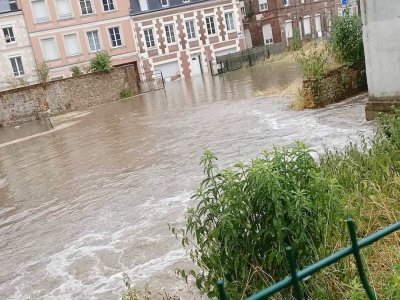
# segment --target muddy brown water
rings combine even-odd
[[[255,91],[269,86],[284,85],[299,77],[298,68],[290,63],[279,63],[264,67],[260,66],[214,78],[208,77],[168,83],[165,91],[159,91],[95,108],[82,115],[75,114],[54,118],[55,131],[49,131],[48,123],[27,123],[18,128],[0,128],[0,299],[118,299],[123,289],[122,273],[126,272],[135,284],[142,285],[147,282],[157,290],[162,289],[181,295],[181,299],[196,299],[200,297],[193,287],[188,287],[176,278],[173,270],[179,266],[191,267],[186,253],[168,230],[168,223],[183,224],[186,208],[195,204],[189,198],[203,177],[199,161],[204,148],[208,148],[216,153],[223,167],[239,160],[248,160],[273,145],[291,145],[297,140],[302,140],[318,151],[323,150],[323,145],[342,147],[351,138],[356,138],[360,131],[370,133],[372,125],[364,121],[364,99],[343,102],[320,110],[296,112],[287,107],[288,99],[279,97],[261,98],[253,96]]]

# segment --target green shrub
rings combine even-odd
[[[327,66],[328,56],[328,52],[326,48],[321,49],[315,44],[312,49],[308,51],[303,50],[296,54],[295,57],[296,61],[301,65],[304,77],[307,79],[320,79],[325,74]]]
[[[81,75],[83,74],[79,66],[74,66],[71,68],[72,76],[72,77],[76,77]]]
[[[290,42],[289,47],[290,50],[293,51],[297,51],[301,50],[302,46],[302,42],[300,30],[297,28],[296,27],[293,31],[293,37]]]
[[[112,68],[111,61],[111,57],[107,52],[103,51],[96,54],[96,56],[91,60],[90,65],[90,70],[93,72],[110,72]]]
[[[363,40],[362,31],[362,22],[360,16],[350,16],[348,9],[347,9],[342,17],[338,17],[334,23],[331,34],[330,43],[334,51],[342,62],[349,65],[354,65],[365,66],[365,61]]]
[[[37,65],[36,72],[39,82],[43,84],[44,86],[49,80],[49,70],[50,72],[49,66],[45,63],[47,62],[42,62]]]
[[[179,269],[178,274],[187,280],[188,276],[195,277],[197,287],[211,298],[216,296],[215,284],[220,277],[225,279],[227,291],[231,299],[240,299],[264,288],[274,280],[283,279],[289,272],[284,248],[289,245],[294,247],[300,268],[304,267],[319,258],[319,248],[326,245],[325,241],[336,234],[336,226],[343,217],[341,207],[339,191],[334,183],[322,175],[318,165],[305,145],[299,143],[294,149],[276,148],[272,151],[266,152],[249,164],[238,163],[234,167],[220,171],[215,164],[216,158],[211,152],[206,151],[202,160],[205,177],[193,199],[199,204],[193,209],[189,209],[186,229],[179,231],[172,227],[173,232],[181,241],[184,246],[190,248],[191,259],[202,270],[187,272]]]
[[[121,91],[120,94],[120,98],[123,99],[128,98],[133,96],[133,92],[129,89],[125,89]]]

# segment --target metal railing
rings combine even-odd
[[[297,270],[297,265],[292,247],[288,247],[286,250],[290,269],[291,276],[290,276],[266,289],[248,298],[248,300],[254,300],[267,299],[277,293],[288,287],[294,286],[294,293],[297,300],[302,300],[304,297],[301,282],[303,279],[307,278],[318,271],[327,267],[350,255],[354,255],[355,260],[359,276],[364,289],[367,295],[369,300],[377,300],[376,296],[368,281],[364,268],[360,252],[361,249],[370,245],[390,234],[395,232],[400,229],[400,222],[394,224],[379,231],[368,237],[362,239],[358,241],[357,238],[355,222],[350,218],[347,222],[351,243],[352,245],[345,248],[322,260],[300,271]],[[229,300],[224,289],[224,283],[222,279],[218,283],[218,289],[221,300]]]
[[[139,91],[140,93],[144,93],[158,90],[166,88],[165,87],[165,82],[164,77],[162,71],[158,70],[147,72],[138,74],[138,79]]]

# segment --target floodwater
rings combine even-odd
[[[190,80],[168,83],[165,91],[159,91],[95,108],[81,114],[72,114],[52,119],[56,130],[50,131],[47,123],[27,123],[19,128],[0,128],[0,299],[118,299],[123,289],[122,273],[126,272],[135,284],[142,285],[148,282],[157,291],[162,289],[180,295],[184,299],[199,299],[194,289],[177,279],[174,270],[180,266],[191,267],[186,253],[168,230],[168,223],[183,224],[187,207],[193,206],[190,196],[203,177],[199,162],[203,149],[208,148],[217,153],[222,167],[240,160],[248,160],[273,145],[290,145],[300,139],[321,152],[323,145],[341,147],[351,138],[356,138],[359,132],[371,133],[372,125],[364,121],[364,98],[343,102],[324,109],[295,112],[287,107],[288,99],[279,97],[263,98],[253,96],[255,91],[270,86],[287,84],[298,77],[298,69],[290,63],[279,63],[264,67],[256,67],[217,77],[200,77]]]

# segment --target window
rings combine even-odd
[[[102,0],[103,4],[103,10],[106,12],[110,11],[114,11],[115,9],[115,7],[114,0]]]
[[[310,16],[305,16],[303,19],[304,35],[307,36],[305,35],[310,35],[311,33],[311,21]]]
[[[169,6],[169,0],[160,0],[162,7],[165,7]]]
[[[144,29],[144,34],[147,48],[150,48],[155,47],[155,43],[153,29],[151,28],[149,29]]]
[[[189,0],[183,0],[183,3],[189,3],[191,1]]]
[[[240,7],[242,15],[246,15],[245,5],[244,1],[240,1]]]
[[[259,0],[259,9],[260,11],[264,11],[268,10],[268,4],[267,0]]]
[[[33,0],[31,1],[33,14],[35,19],[35,23],[44,23],[49,21],[49,16],[47,6],[44,0]]]
[[[93,10],[91,0],[80,0],[80,4],[81,10],[82,15],[86,15],[93,14]]]
[[[59,58],[58,50],[56,44],[55,39],[53,38],[49,38],[41,40],[43,53],[44,60],[54,60]]]
[[[289,6],[290,5],[289,0],[282,0],[283,7],[284,6]]]
[[[234,19],[233,12],[227,12],[226,14],[225,12],[225,17],[226,27],[228,31],[236,30],[235,29],[235,24]]]
[[[72,13],[70,5],[70,0],[56,0],[56,6],[57,16],[58,20],[68,19],[72,18]]]
[[[118,27],[113,27],[108,29],[111,41],[112,46],[113,48],[117,47],[121,47],[122,45],[122,41],[120,32],[120,28]]]
[[[147,11],[148,9],[148,5],[147,0],[139,0],[139,4],[140,4],[141,11]]]
[[[70,35],[65,35],[64,38],[66,48],[66,52],[68,56],[75,56],[81,54],[81,51],[79,42],[78,38],[76,34],[68,34]]]
[[[12,66],[13,74],[16,77],[22,76],[25,74],[22,62],[21,56],[17,56],[19,57],[14,57],[10,58],[11,66]]]
[[[2,28],[6,44],[7,43],[12,43],[16,41],[12,26],[7,26]]]
[[[98,32],[97,30],[93,30],[95,31],[91,31],[87,32],[87,35],[89,43],[90,52],[96,52],[101,50],[101,47]]]
[[[176,42],[174,26],[173,24],[167,24],[169,25],[165,25],[165,31],[168,45]]]
[[[187,35],[188,39],[195,39],[197,37],[196,34],[195,25],[194,20],[190,20],[185,22]]]
[[[209,16],[205,18],[206,22],[207,31],[208,35],[216,34],[216,30],[215,25],[214,16]]]

